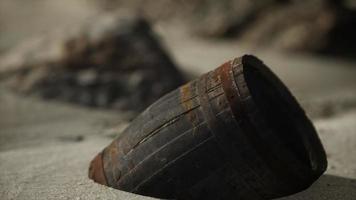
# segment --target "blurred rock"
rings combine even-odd
[[[353,57],[356,52],[356,13],[355,0],[223,0],[219,1],[205,0],[189,0],[177,1],[167,0],[147,1],[143,4],[141,0],[124,1],[120,0],[106,0],[99,1],[101,6],[107,9],[120,8],[124,7],[144,14],[156,20],[164,20],[179,19],[187,24],[191,30],[201,36],[205,36],[221,38],[236,38],[241,42],[255,46],[277,47],[283,49],[325,53],[337,55],[344,55]]]
[[[80,25],[77,29],[60,31],[44,38],[33,39],[17,47],[0,59],[0,80],[8,86],[24,94],[34,94],[47,99],[56,99],[92,107],[116,108],[118,109],[140,111],[164,94],[182,84],[183,78],[170,58],[160,44],[147,21],[139,17],[121,17],[105,16],[98,18],[94,18],[88,21],[88,24]]]
[[[353,56],[356,51],[356,37],[356,12],[352,7],[350,3],[345,3],[340,0],[270,0],[258,1],[232,0],[226,1],[227,6],[218,10],[212,15],[207,15],[198,28],[198,33],[218,37],[234,37],[247,44],[258,46],[276,47],[280,49],[303,51],[332,54],[336,55]],[[217,16],[219,21],[212,19]],[[213,26],[208,24],[213,22]]]
[[[239,36],[241,40],[257,46],[264,46],[275,47],[283,49],[331,54],[338,55],[352,56],[356,51],[356,42],[355,36],[356,34],[356,12],[345,7],[338,0],[336,4],[331,0],[311,0],[309,1],[291,1],[282,5],[273,7],[268,10],[261,12],[257,18],[252,21],[248,29],[244,30],[242,35]]]

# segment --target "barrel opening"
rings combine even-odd
[[[244,56],[242,61],[243,65],[244,77],[251,95],[258,109],[261,113],[266,123],[281,140],[285,148],[293,153],[297,159],[304,163],[306,167],[313,169],[312,164],[319,161],[313,161],[314,157],[310,155],[315,153],[317,156],[319,152],[310,152],[312,151],[322,149],[321,145],[314,128],[302,109],[292,95],[279,79],[260,61],[258,59],[251,56]],[[310,137],[315,137],[314,140]]]

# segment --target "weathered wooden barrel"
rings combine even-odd
[[[292,194],[306,189],[325,171],[327,164],[325,152],[313,126],[295,99],[279,79],[260,61],[256,57],[246,55],[228,62],[195,80],[188,83],[162,97],[143,112],[107,147],[92,161],[89,173],[90,178],[99,183],[118,189],[143,195],[161,198],[192,199],[254,200],[275,198]]]

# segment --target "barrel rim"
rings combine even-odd
[[[318,178],[327,168],[327,160],[325,151],[318,135],[312,123],[305,113],[303,109],[284,83],[260,60],[254,56],[250,55],[245,55],[241,57],[241,62],[243,69],[243,74],[249,91],[252,96],[254,95],[249,85],[248,75],[248,71],[252,68],[256,70],[274,87],[276,92],[280,95],[281,98],[291,104],[289,110],[298,116],[298,118],[293,119],[293,123],[296,123],[304,125],[304,127],[298,126],[295,127],[302,128],[302,130],[297,130],[298,134],[301,138],[302,143],[307,151],[309,164],[313,173],[314,179]],[[258,103],[253,99],[257,106]],[[305,130],[305,133],[301,132]]]

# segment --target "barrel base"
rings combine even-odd
[[[105,178],[103,166],[102,154],[100,153],[91,161],[89,169],[89,178],[100,184],[105,185],[107,185],[106,176]]]

